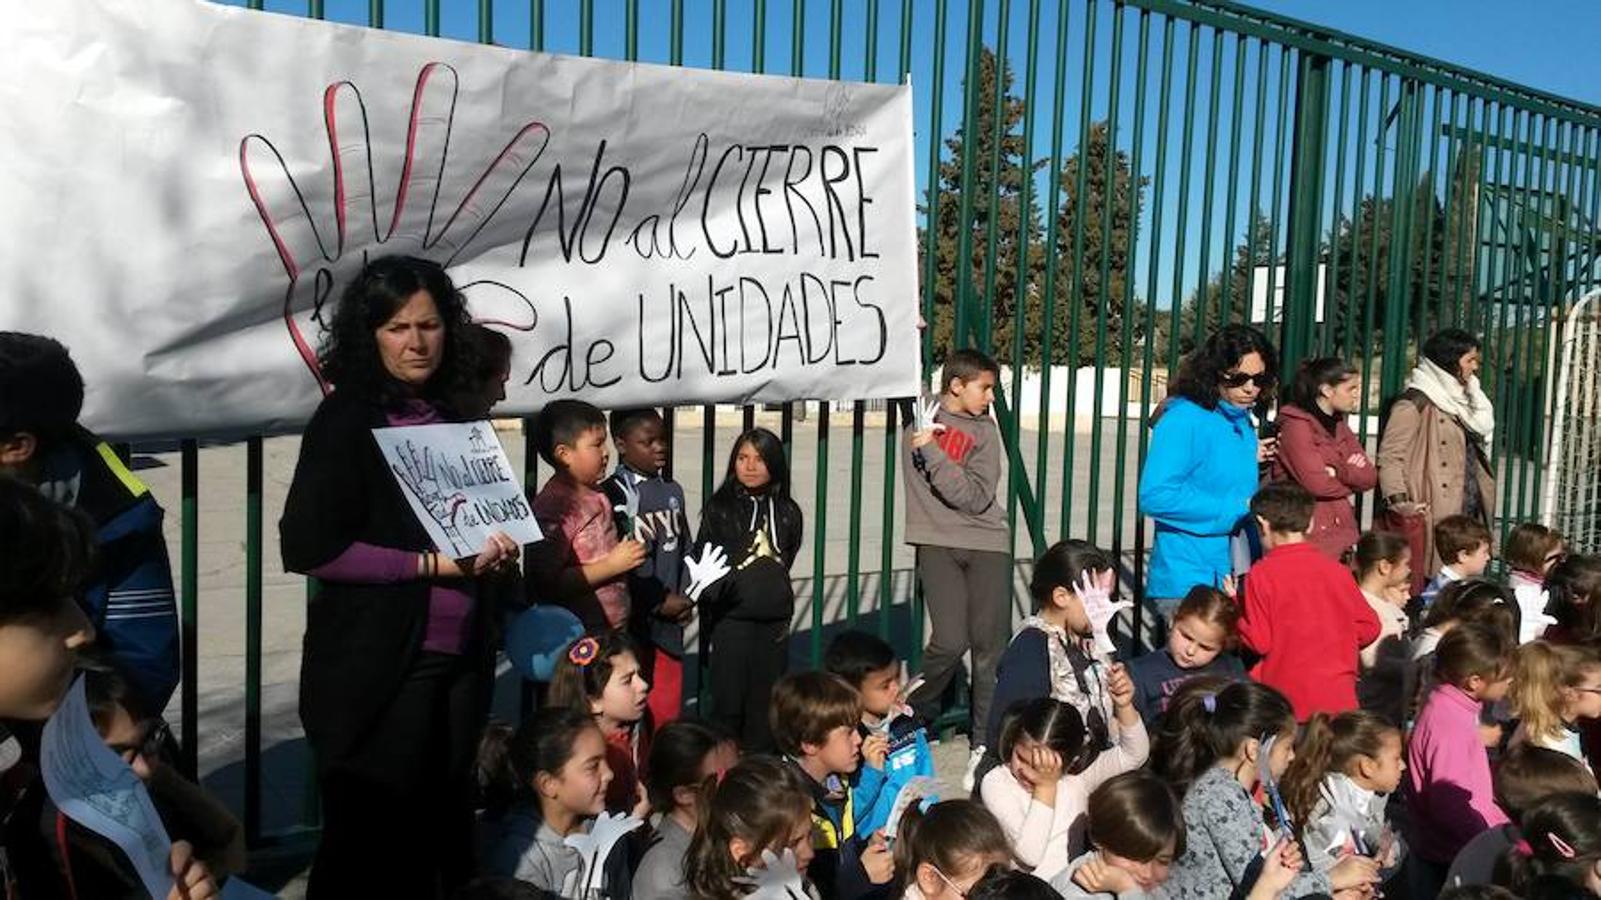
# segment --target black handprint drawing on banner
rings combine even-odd
[[[487,165],[452,210],[442,196],[459,86],[456,70],[436,61],[420,69],[413,95],[404,154],[387,225],[382,227],[366,105],[357,86],[347,80],[331,84],[323,91],[323,114],[333,172],[332,238],[324,237],[329,223],[311,210],[303,184],[298,183],[283,155],[266,135],[248,134],[239,143],[239,164],[245,186],[280,260],[286,280],[282,316],[294,348],[325,393],[330,389],[318,366],[313,328],[324,328],[324,306],[372,253],[421,255],[447,266],[470,257],[468,247],[507,203],[549,145],[550,130],[539,121],[525,123]],[[520,322],[503,324],[522,330]]]
[[[449,554],[454,558],[462,558],[472,555],[474,551],[462,534],[457,518],[468,499],[460,490],[452,490],[440,481],[438,465],[430,448],[419,449],[409,440],[397,452],[397,462],[392,463],[392,469],[399,480],[425,508],[430,516],[443,530],[450,542]]]

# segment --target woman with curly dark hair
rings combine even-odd
[[[1183,362],[1155,422],[1149,450],[1140,479],[1139,500],[1142,511],[1155,522],[1155,535],[1146,583],[1146,595],[1166,619],[1196,584],[1220,588],[1233,572],[1230,546],[1248,516],[1248,504],[1259,483],[1259,465],[1274,458],[1275,441],[1258,438],[1250,412],[1270,394],[1277,381],[1277,355],[1260,331],[1241,325],[1227,325],[1215,332]]]
[[[299,707],[321,787],[323,830],[307,896],[446,896],[472,875],[472,758],[483,702],[488,648],[476,582],[509,571],[520,551],[513,539],[496,533],[478,555],[458,560],[437,553],[390,473],[370,431],[375,428],[457,421],[450,398],[460,397],[473,369],[464,300],[439,264],[411,257],[385,257],[370,262],[342,294],[319,358],[324,375],[333,386],[306,428],[280,527],[284,567],[318,579],[308,604]]]

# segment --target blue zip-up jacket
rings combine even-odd
[[[1215,586],[1233,570],[1229,540],[1248,516],[1249,502],[1258,487],[1257,437],[1247,410],[1222,401],[1211,411],[1183,397],[1169,397],[1155,425],[1138,488],[1141,511],[1155,521],[1155,533],[1145,595],[1152,598],[1180,598],[1197,584]]]
[[[891,726],[889,751],[882,770],[872,768],[864,761],[852,777],[852,802],[854,809],[863,811],[857,816],[856,825],[858,833],[869,835],[887,826],[892,808],[903,787],[913,779],[920,776],[935,777],[935,771],[925,729],[909,718],[899,718]],[[858,728],[865,736],[871,733],[866,725]]]
[[[109,654],[146,709],[157,715],[165,708],[180,678],[179,625],[170,563],[162,527],[164,513],[147,488],[120,460],[109,445],[82,429],[75,438],[46,457],[39,489],[49,497],[83,512],[94,522],[99,555],[98,570],[79,601],[97,631],[96,645]]]

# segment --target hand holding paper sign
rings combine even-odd
[[[628,538],[633,537],[637,529],[637,524],[639,501],[639,493],[637,487],[626,477],[618,477],[617,483],[623,496],[623,502],[615,505],[613,511],[621,514],[626,524],[626,531],[621,537]]]
[[[935,416],[941,409],[938,397],[926,399],[916,399],[913,404],[913,412],[914,416],[912,442],[914,447],[923,447],[932,441],[936,435],[945,430],[946,426],[935,421]]]
[[[447,153],[458,94],[457,71],[437,61],[424,66],[418,73],[392,209],[380,210],[366,106],[359,88],[349,81],[328,85],[322,98],[333,179],[332,222],[313,212],[305,198],[318,196],[308,178],[320,172],[301,172],[298,182],[283,154],[262,134],[249,134],[239,142],[239,165],[246,188],[282,264],[286,280],[282,316],[296,350],[325,393],[329,390],[317,360],[314,338],[309,341],[301,328],[313,322],[322,325],[322,307],[363,264],[367,255],[402,254],[426,256],[451,266],[511,198],[518,185],[543,155],[550,138],[549,129],[535,121],[522,126],[476,180],[458,182],[471,185],[452,210],[439,187],[447,183]],[[333,226],[326,237],[316,223]],[[294,147],[289,156],[296,159],[304,150]],[[529,192],[529,204],[539,195]]]
[[[1121,611],[1132,608],[1132,603],[1128,601],[1112,602],[1110,595],[1115,572],[1109,571],[1101,576],[1087,570],[1073,586],[1075,593],[1083,604],[1092,629],[1095,653],[1099,656],[1109,656],[1117,650],[1109,635],[1108,626]]]
[[[703,549],[700,559],[686,558],[685,563],[691,582],[684,595],[697,604],[707,588],[719,581],[729,573],[730,569],[725,552],[720,546],[708,545]]]

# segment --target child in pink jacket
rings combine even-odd
[[[1463,846],[1480,833],[1508,822],[1506,814],[1495,804],[1488,755],[1478,729],[1483,706],[1506,696],[1511,682],[1510,651],[1505,636],[1490,628],[1467,623],[1449,632],[1438,646],[1435,659],[1437,683],[1419,713],[1408,749],[1407,781],[1412,819],[1410,845],[1437,889],[1441,886],[1448,866]]]

